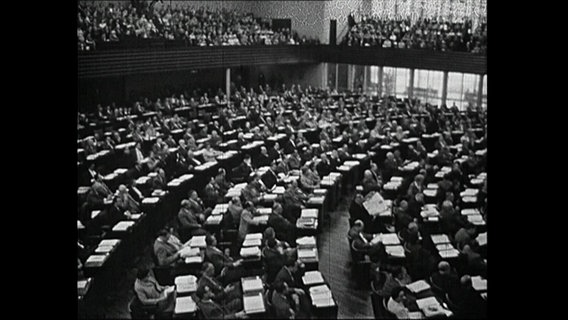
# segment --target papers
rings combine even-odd
[[[242,245],[242,247],[244,247],[261,246],[262,242],[260,239],[245,239]]]
[[[308,199],[307,203],[310,204],[314,204],[319,205],[323,204],[325,200],[325,196],[312,196]]]
[[[472,196],[472,197],[477,195],[479,191],[478,189],[476,189],[468,188],[459,194],[463,197],[468,196]]]
[[[199,255],[200,251],[199,248],[195,247],[183,247],[180,251],[180,256],[183,258]]]
[[[101,246],[109,246],[113,247],[117,245],[121,240],[117,239],[104,239],[98,244],[99,248]]]
[[[214,208],[211,213],[213,215],[220,215],[224,213],[228,210],[229,204],[227,203],[223,203],[225,204],[217,204]]]
[[[382,196],[377,192],[375,192],[371,198],[363,202],[363,206],[371,216],[375,216],[388,210],[389,209]]]
[[[302,209],[300,217],[305,218],[318,218],[318,209]]]
[[[100,214],[101,210],[95,210],[91,212],[91,219],[93,219]]]
[[[455,258],[459,256],[459,251],[456,249],[451,249],[447,250],[439,251],[439,253],[440,257],[444,259],[449,258]]]
[[[467,217],[468,221],[475,225],[484,225],[485,223],[482,216],[480,215],[468,215]]]
[[[261,216],[257,216],[253,217],[253,221],[254,221],[260,224],[267,224],[269,217],[269,215],[259,215]]]
[[[466,197],[462,197],[462,201],[464,202],[473,203],[477,202],[477,197],[473,196],[464,196]]]
[[[476,240],[480,246],[488,245],[487,244],[487,232],[486,232],[479,234],[476,238]]]
[[[414,282],[407,285],[406,286],[410,291],[414,293],[418,293],[422,291],[430,289],[430,285],[425,281],[424,280],[421,280]]]
[[[479,210],[480,209],[474,208],[467,208],[469,209],[465,209],[461,210],[461,214],[464,215],[479,215],[481,214]]]
[[[315,247],[316,245],[316,241],[315,236],[311,236],[309,237],[304,237],[296,239],[296,242],[299,247]]]
[[[86,261],[85,263],[87,264],[90,263],[97,264],[101,264],[106,260],[107,256],[108,255],[91,255]]]
[[[193,263],[199,264],[203,263],[203,259],[200,254],[196,256],[187,257],[185,260],[185,263],[188,264],[195,264]]]
[[[297,223],[296,224],[297,228],[315,228],[318,226],[316,225],[317,219],[313,218],[307,218],[301,217],[297,219]]]
[[[100,246],[100,245],[95,249],[95,253],[103,253],[105,254],[110,252],[115,247],[111,246]]]
[[[419,308],[423,310],[429,306],[434,306],[439,305],[439,303],[437,299],[434,297],[433,296],[429,297],[420,299],[417,299],[416,302]]]
[[[472,287],[477,291],[486,291],[487,289],[487,279],[482,279],[481,276],[473,276],[472,278],[471,276],[472,283]]]
[[[216,215],[210,215],[205,222],[205,224],[211,225],[215,225],[220,224],[223,219],[223,215],[219,215],[220,214]]]
[[[405,256],[404,248],[400,245],[388,245],[390,246],[385,246],[385,249],[388,255],[395,257],[399,257],[404,258]]]
[[[392,245],[400,245],[400,241],[398,237],[395,233],[389,233],[385,234],[379,234],[375,235],[375,236],[371,242],[372,244],[375,243],[382,242],[385,246]]]
[[[272,208],[258,208],[257,211],[258,214],[261,215],[270,215],[272,212]]]
[[[449,243],[444,243],[442,244],[438,244],[436,245],[436,249],[439,251],[449,250],[454,249],[453,245]]]
[[[142,200],[142,204],[154,204],[158,202],[159,202],[160,198],[158,197],[147,197],[149,198],[145,198]]]
[[[311,285],[315,284],[324,283],[324,280],[322,276],[321,272],[317,271],[307,271],[309,272],[305,272],[305,274],[302,278],[304,285]]]
[[[135,222],[133,221],[119,221],[112,229],[112,231],[125,231],[135,224]]]
[[[178,293],[195,292],[197,289],[197,279],[195,276],[191,275],[187,275],[185,276],[179,276],[175,278],[175,283],[176,289]]]
[[[425,189],[423,193],[424,193],[425,196],[430,197],[435,197],[437,193],[437,189]]]
[[[79,290],[83,290],[87,287],[88,283],[88,279],[86,280],[78,280],[77,283],[77,289]]]
[[[160,197],[166,194],[166,192],[162,190],[158,189],[157,189],[153,191],[151,195],[153,197]]]
[[[315,259],[317,255],[317,250],[316,248],[308,249],[299,248],[297,252],[298,254],[298,259]]]
[[[260,256],[261,253],[259,247],[242,247],[240,251],[240,256],[243,257],[247,257]]]
[[[77,220],[77,229],[85,229],[85,227],[81,222],[80,220]]]
[[[195,302],[193,300],[191,296],[186,296],[188,297],[182,297],[176,298],[175,308],[174,313],[177,314],[191,313],[196,311],[197,310],[197,306]]]
[[[190,247],[205,248],[206,246],[206,240],[205,242],[206,236],[204,235],[202,236],[193,236],[188,242],[188,243]]]
[[[273,201],[277,199],[278,195],[276,194],[264,194],[266,195],[262,195],[264,196],[262,197],[264,201]]]
[[[445,234],[439,234],[435,235],[431,235],[432,241],[435,244],[449,243],[451,242],[447,235]]]
[[[263,297],[262,299],[262,293],[259,293],[255,295],[248,295],[243,297],[243,305],[245,313],[248,314],[264,312],[265,310]]]
[[[251,292],[262,291],[263,289],[263,284],[260,278],[256,277],[255,279],[242,279],[242,285],[243,293],[247,293]]]
[[[136,220],[140,219],[140,218],[142,215],[142,213],[138,213],[140,214],[131,214],[130,218],[128,219],[132,220]]]
[[[328,286],[324,284],[325,285],[316,286],[309,289],[312,302],[314,306],[319,307],[324,307],[336,305],[333,299],[332,294]]]
[[[408,312],[409,319],[422,319],[423,317],[423,316],[422,312],[418,311],[414,311],[416,312]]]

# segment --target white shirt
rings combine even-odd
[[[392,297],[388,299],[387,306],[388,311],[396,315],[397,319],[410,319],[408,311],[409,310],[400,303],[396,302]]]

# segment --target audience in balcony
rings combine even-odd
[[[353,26],[346,35],[343,42],[345,45],[352,46],[410,49],[423,49],[441,51],[458,51],[485,54],[487,49],[487,24],[482,22],[474,28],[471,20],[453,22],[435,19],[424,19],[412,22],[410,18],[404,19],[390,19],[367,15],[362,17],[360,21]]]
[[[284,44],[291,45],[315,42],[302,37],[287,28],[272,31],[269,20],[260,19],[251,13],[243,13],[222,9],[212,10],[208,8],[195,8],[172,6],[165,4],[143,10],[134,7],[130,4],[117,4],[102,2],[97,4],[79,3],[78,7],[77,28],[78,50],[95,50],[98,43],[127,41],[131,39],[155,39],[184,41],[187,45],[196,46],[272,45]]]

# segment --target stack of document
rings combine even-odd
[[[316,286],[309,289],[311,299],[314,306],[319,307],[326,307],[335,305],[335,302],[333,300],[332,294],[328,286],[324,284],[325,285]]]
[[[444,259],[451,258],[455,258],[459,256],[459,252],[457,249],[451,248],[453,249],[439,251],[439,253],[440,257]]]
[[[197,306],[195,302],[193,300],[191,296],[186,296],[188,297],[182,297],[176,298],[175,308],[174,313],[177,314],[181,314],[192,313],[196,311],[197,310]]]
[[[272,193],[278,195],[284,194],[285,190],[285,188],[281,186],[278,186],[272,190]]]
[[[472,197],[477,195],[479,191],[480,190],[469,188],[460,193],[461,198],[462,197],[470,196]]]
[[[315,259],[317,255],[317,249],[315,248],[307,249],[299,248],[297,252],[298,254],[298,259]]]
[[[86,260],[85,264],[88,265],[86,264],[102,265],[105,261],[108,256],[109,255],[92,255]]]
[[[165,190],[157,189],[153,191],[151,195],[153,197],[160,197],[166,194]]]
[[[487,289],[487,279],[482,279],[481,276],[473,276],[475,277],[471,277],[472,283],[472,287],[477,291],[486,291]]]
[[[259,215],[261,216],[257,216],[253,217],[253,221],[255,221],[260,224],[266,224],[268,222],[269,216],[270,215]]]
[[[327,194],[327,189],[314,189],[313,192],[314,195],[319,195],[323,196]]]
[[[223,203],[225,204],[217,204],[214,208],[211,213],[213,215],[219,215],[225,213],[228,209],[229,204],[227,203]]]
[[[436,235],[431,235],[432,241],[435,244],[449,243],[451,242],[447,235],[445,234],[434,234]]]
[[[437,190],[439,186],[437,185],[439,184],[434,183],[430,183],[428,184],[427,185],[427,189],[435,189]]]
[[[95,249],[95,253],[101,253],[106,254],[110,252],[115,247],[111,246],[100,246],[100,245]]]
[[[242,279],[242,289],[243,293],[255,292],[262,291],[263,289],[263,285],[262,280],[258,277],[257,277],[253,279]]]
[[[486,232],[479,234],[476,238],[477,241],[480,246],[483,246],[487,244],[487,232]]]
[[[424,280],[421,280],[414,282],[406,285],[406,286],[411,292],[416,293],[422,292],[422,291],[430,289],[430,285],[425,281]]]
[[[302,248],[309,247],[316,247],[316,239],[314,236],[310,236],[308,237],[304,237],[296,239],[296,244],[297,242],[298,247]]]
[[[203,263],[203,257],[200,255],[195,255],[197,256],[192,256],[185,258],[185,263],[188,264],[199,264]]]
[[[318,218],[318,209],[302,209],[300,217],[303,218]]]
[[[242,247],[240,251],[240,256],[244,258],[245,257],[249,257],[260,256],[261,253],[259,247]]]
[[[183,247],[180,251],[180,256],[183,258],[194,256],[196,256],[200,254],[200,252],[199,248],[195,247]]]
[[[479,214],[475,215],[468,215],[467,217],[468,221],[476,225],[484,225],[485,223],[482,216]]]
[[[257,293],[259,294],[251,295],[247,295],[243,296],[243,304],[244,310],[246,314],[260,313],[265,311],[264,302],[262,295],[262,293]]]
[[[176,289],[178,293],[194,292],[197,290],[197,278],[193,275],[187,275],[183,276],[179,276],[175,278],[175,281]]]
[[[223,216],[221,215],[210,215],[207,219],[205,223],[205,224],[216,225],[220,224],[223,219]]]
[[[245,239],[242,245],[242,247],[248,247],[257,246],[257,247],[262,245],[262,243],[261,239]]]
[[[442,244],[437,244],[436,247],[437,250],[440,251],[455,249],[451,243],[444,243]]]
[[[266,201],[273,201],[277,199],[278,195],[276,194],[264,194],[262,197],[263,200]],[[269,207],[268,209],[270,209]]]
[[[375,237],[379,237],[381,242],[385,245],[387,246],[390,245],[400,245],[400,240],[396,234],[394,233],[383,233],[379,234]]]
[[[425,196],[431,197],[435,197],[437,193],[437,189],[431,189],[427,188],[429,189],[425,189],[423,193],[424,193]]]
[[[112,229],[112,231],[125,231],[135,224],[135,222],[133,221],[119,221]]]
[[[272,212],[272,208],[257,208],[256,212],[260,215],[270,215]]]
[[[385,249],[388,255],[395,257],[405,257],[405,255],[404,248],[400,245],[388,245],[390,246],[385,246]]]
[[[149,198],[144,198],[142,201],[143,204],[154,204],[158,202],[159,202],[160,198],[158,197],[147,197]]]
[[[465,202],[469,203],[473,203],[477,202],[477,197],[475,196],[464,196],[463,198],[462,196],[462,201]]]
[[[316,219],[312,218],[307,218],[301,217],[297,219],[297,227],[299,228],[314,227],[316,222]]]
[[[324,203],[325,200],[325,196],[312,196],[308,199],[307,203],[310,204],[316,204],[320,205]]]
[[[416,300],[416,302],[419,308],[423,311],[425,316],[428,317],[432,317],[432,316],[444,314],[443,308],[435,297],[429,297],[425,298]]]
[[[193,236],[188,242],[190,247],[205,248],[206,246],[206,240],[205,242],[206,236],[202,235],[204,236]]]
[[[479,215],[481,214],[479,210],[480,209],[474,208],[469,208],[461,210],[461,215]]]
[[[320,271],[307,271],[302,278],[304,285],[312,285],[317,284],[324,283],[324,280]]]

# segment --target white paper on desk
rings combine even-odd
[[[296,239],[296,242],[298,246],[316,246],[316,240],[314,236],[309,236],[304,237]]]
[[[483,232],[485,233],[480,233],[476,238],[477,241],[480,246],[483,246],[487,244],[487,232]]]
[[[263,284],[261,279],[260,278],[256,278],[254,279],[245,279],[242,281],[242,285],[243,293],[258,291],[261,291],[263,288]]]
[[[129,228],[135,224],[135,222],[133,221],[120,221],[111,229],[114,231],[125,231]]]
[[[191,313],[196,311],[197,307],[191,296],[186,296],[188,297],[182,297],[176,298],[176,301],[174,313],[176,314]]]
[[[467,202],[472,203],[477,202],[477,197],[473,196],[464,196],[466,197],[462,197],[462,201],[465,202]]]
[[[439,253],[440,257],[445,258],[455,258],[459,256],[459,252],[457,249],[453,248],[453,249],[439,251]]]
[[[205,242],[206,236],[202,235],[204,236],[194,236],[187,242],[189,242],[189,246],[193,247],[202,248],[206,247],[206,240]]]
[[[327,284],[325,284],[321,285],[312,287],[309,289],[310,295],[321,293],[331,292]]]
[[[316,258],[316,250],[318,249],[312,248],[310,249],[298,249],[297,254],[298,252],[298,259],[305,259]]]
[[[387,205],[384,200],[382,196],[377,192],[375,192],[371,198],[363,202],[363,206],[371,216],[375,216],[383,212],[388,210]]]
[[[199,248],[195,247],[183,247],[180,251],[180,256],[183,258],[199,255],[200,251]]]
[[[248,295],[243,297],[243,305],[245,313],[249,314],[254,313],[263,312],[265,311],[264,302],[262,297],[262,293],[259,293],[255,295]]]
[[[257,211],[258,214],[261,215],[270,215],[272,212],[272,208],[258,208]]]
[[[436,247],[437,250],[440,251],[455,249],[451,243],[444,243],[442,244],[437,244]]]
[[[309,272],[305,272],[304,276],[302,278],[303,283],[306,285],[310,285],[315,284],[324,283],[324,280],[322,276],[321,272],[317,271],[307,271]]]
[[[308,199],[307,203],[312,204],[322,205],[325,200],[325,196],[312,196]]]
[[[419,280],[412,283],[406,285],[406,286],[411,292],[416,293],[422,292],[422,291],[430,289],[430,285],[425,281],[423,280]]]
[[[140,213],[138,214],[131,214],[130,219],[132,220],[136,220],[141,219],[139,218],[143,215]]]
[[[258,256],[260,255],[260,251],[259,247],[242,247],[240,251],[240,256],[243,257],[247,257]]]
[[[118,239],[104,239],[97,245],[100,246],[115,246],[121,241]]]
[[[409,319],[423,319],[424,317],[422,313],[423,312],[417,311],[413,312],[408,312]]]
[[[387,245],[389,246],[385,246],[385,250],[390,256],[397,257],[405,257],[405,255],[404,248],[400,245]]]
[[[403,177],[397,176],[392,176],[390,180],[392,182],[398,182],[402,183],[403,179]]]
[[[259,215],[261,216],[257,216],[253,217],[253,221],[255,221],[260,224],[266,224],[268,222],[269,216],[270,215]]]
[[[272,192],[272,193],[277,195],[284,194],[285,190],[286,189],[282,186],[277,186]]]
[[[87,285],[88,281],[86,280],[78,280],[77,285],[77,289],[85,289]]]
[[[440,305],[438,301],[435,297],[431,296],[432,297],[429,297],[421,299],[417,299],[416,302],[419,308],[419,309],[423,310],[429,306],[433,306]]]
[[[144,198],[142,201],[143,204],[153,204],[157,203],[160,199],[159,197],[147,197],[149,198]]]
[[[86,263],[96,263],[105,261],[107,256],[105,255],[91,255],[86,261]]]
[[[461,214],[464,215],[480,215],[480,211],[476,208],[469,208],[461,210]]]
[[[473,223],[478,222],[482,222],[484,221],[482,216],[479,214],[475,214],[471,215],[468,215],[467,217],[468,221]]]
[[[213,214],[209,216],[206,221],[206,224],[219,224],[223,219],[223,215],[213,215]]]
[[[197,282],[197,278],[193,275],[186,275],[184,276],[180,276],[176,277],[174,283],[175,281],[176,286],[190,284],[195,283]]]
[[[437,193],[437,189],[425,189],[424,191],[424,195],[430,197],[435,197]]]
[[[483,291],[487,290],[487,279],[482,279],[481,276],[473,276],[475,277],[471,277],[472,285],[473,288],[477,291]]]
[[[260,239],[245,239],[242,245],[242,247],[248,247],[257,246],[255,247],[261,246],[262,242]]]
[[[245,236],[245,239],[262,239],[263,236],[262,233],[250,233]]]
[[[380,233],[382,234],[378,234],[377,237],[380,237],[383,244],[387,246],[390,245],[400,245],[400,240],[396,234],[394,233]]]
[[[312,209],[302,209],[300,217],[305,218],[318,218],[318,209],[310,208]]]
[[[95,249],[95,253],[106,253],[104,254],[111,252],[113,248],[113,246],[100,246],[100,245]]]
[[[450,243],[450,241],[447,235],[445,234],[438,234],[434,235],[431,235],[432,241],[435,244]]]
[[[186,264],[201,263],[203,262],[203,258],[199,255],[195,256],[187,257],[185,260],[185,262]]]

